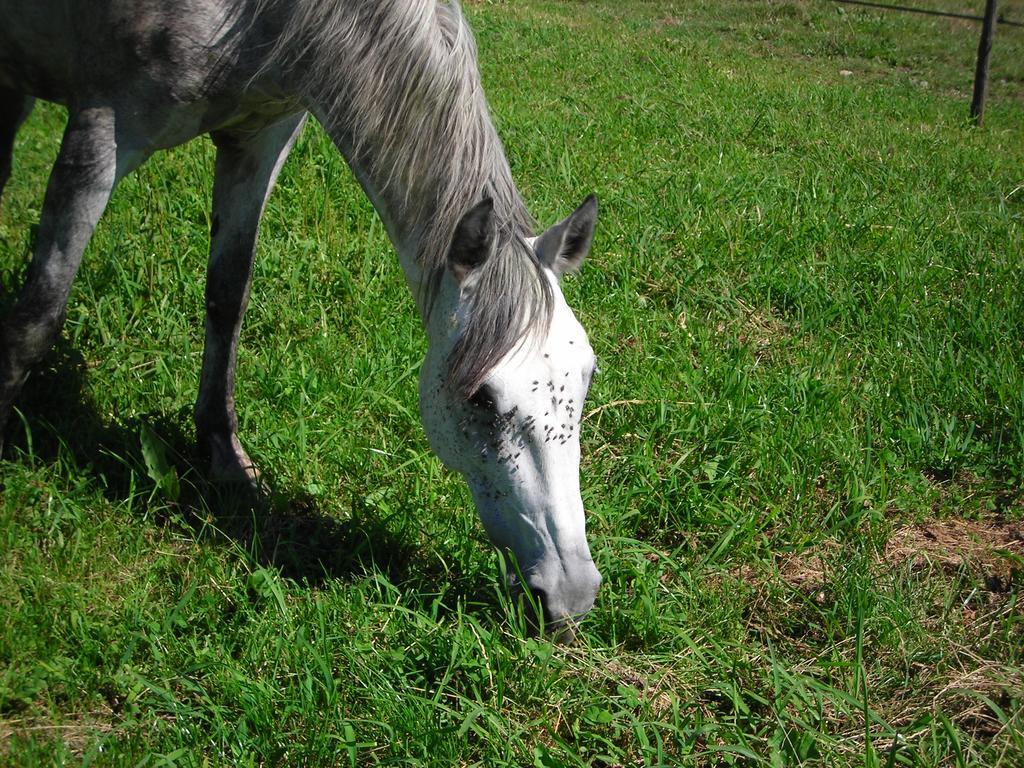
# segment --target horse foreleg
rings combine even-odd
[[[210,258],[207,271],[205,341],[201,379],[195,411],[195,420],[200,448],[210,455],[212,475],[217,479],[258,489],[258,472],[242,447],[237,435],[238,422],[234,404],[235,370],[240,327],[248,300],[259,221],[271,188],[306,119],[304,115],[289,117],[253,133],[237,130],[211,134],[217,148],[213,200]]]
[[[14,141],[18,130],[30,113],[35,99],[18,92],[0,88],[0,196],[10,176]]]
[[[67,299],[84,250],[107,203],[116,181],[127,169],[129,154],[116,148],[114,111],[106,107],[91,107],[71,111],[58,157],[47,186],[34,252],[25,283],[13,308],[0,328],[0,449],[3,432],[11,407],[31,369],[51,347],[63,324]]]

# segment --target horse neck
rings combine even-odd
[[[487,143],[489,154],[478,147],[460,150],[445,143],[443,138],[427,142],[437,154],[419,165],[423,173],[395,174],[395,159],[373,153],[382,149],[364,144],[358,147],[347,127],[358,116],[334,115],[318,117],[335,144],[344,156],[382,220],[397,253],[408,284],[424,320],[441,285],[438,278],[443,274],[449,242],[456,223],[463,213],[485,196],[495,199],[498,212],[524,236],[529,235],[528,215],[513,181],[499,141],[489,121],[480,129],[490,131],[479,140]],[[466,155],[478,155],[490,165],[467,166]]]
[[[405,191],[388,184],[388,179],[381,179],[370,163],[362,162],[346,132],[337,128],[333,122],[320,117],[321,123],[347,162],[381,219],[397,254],[411,292],[416,297],[422,294],[428,284],[430,271],[420,260],[422,223],[406,215],[406,199],[413,191]],[[419,307],[422,315],[424,307]]]
[[[479,79],[473,38],[457,6],[428,0],[406,0],[326,4],[313,0],[296,0],[288,5],[292,14],[271,55],[289,73],[297,94],[323,125],[352,168],[384,222],[421,310],[445,264],[450,238],[461,215],[486,195],[494,199],[496,215],[516,234],[528,235],[532,224],[512,179],[504,151],[491,121]],[[281,0],[255,0],[273,7]]]

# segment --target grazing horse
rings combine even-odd
[[[579,426],[595,360],[585,333],[562,296],[560,276],[579,266],[590,247],[597,209],[592,196],[564,220],[536,236],[492,122],[479,79],[474,40],[457,4],[436,0],[0,0],[0,190],[10,175],[13,138],[37,97],[67,106],[68,124],[47,187],[35,248],[24,286],[0,330],[0,434],[29,371],[51,347],[63,324],[66,302],[84,249],[118,181],[156,152],[208,132],[216,148],[211,238],[206,287],[205,343],[195,417],[199,445],[210,457],[214,476],[254,486],[258,473],[238,440],[233,377],[241,321],[248,298],[258,226],[269,192],[307,117],[312,112],[344,156],[386,226],[430,340],[419,382],[421,416],[430,445],[444,463],[464,476],[489,539],[514,562],[551,628],[569,624],[591,609],[601,579],[588,548],[579,481]]]

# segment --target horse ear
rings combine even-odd
[[[576,271],[582,263],[590,248],[595,227],[598,207],[596,196],[592,194],[571,214],[567,218],[551,227],[538,237],[534,245],[536,255],[543,265],[551,269],[559,277],[570,271]]]
[[[497,226],[495,221],[493,200],[489,196],[465,213],[455,228],[448,256],[449,266],[460,285],[493,254],[497,238]]]

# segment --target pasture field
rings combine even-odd
[[[1024,28],[997,30],[985,128],[966,125],[978,25],[816,1],[698,3],[512,0],[469,3],[485,85],[517,179],[538,220],[551,224],[594,190],[603,207],[591,260],[564,285],[601,361],[583,425],[583,477],[593,552],[606,581],[578,644],[565,649],[526,637],[463,484],[429,453],[418,419],[416,377],[425,342],[397,262],[372,209],[318,126],[307,127],[267,208],[240,358],[237,398],[244,442],[273,487],[267,510],[246,513],[209,486],[193,447],[191,416],[202,347],[202,300],[213,153],[207,140],[159,156],[122,183],[85,257],[61,341],[26,389],[0,472],[0,764],[136,766],[1024,766],[1024,289]],[[14,174],[0,209],[0,310],[20,283],[64,114],[41,104],[17,141]],[[977,12],[982,4],[924,2],[930,7]],[[1001,2],[1006,17],[1024,21],[1024,3]]]

